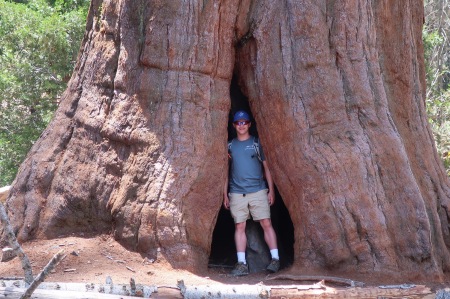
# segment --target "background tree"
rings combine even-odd
[[[60,97],[71,75],[84,31],[89,0],[78,1],[64,1],[60,0],[48,2],[42,0],[24,1],[27,3],[18,3],[11,1],[0,0],[0,151],[0,186],[9,185],[15,177],[18,167],[33,144],[48,124],[55,110]]]
[[[10,217],[20,239],[51,237],[78,231],[111,231],[124,245],[153,256],[159,250],[173,265],[195,270],[206,266],[216,217],[221,205],[224,170],[227,166],[226,147],[231,81],[234,74],[249,102],[276,183],[295,227],[294,262],[291,271],[352,273],[399,280],[442,279],[450,269],[449,182],[435,149],[425,110],[425,71],[422,32],[424,13],[422,2],[394,1],[370,2],[340,1],[207,1],[165,2],[140,0],[132,1],[108,1],[92,0],[81,55],[55,117],[30,151],[15,180],[8,203]]]
[[[423,31],[425,50],[426,73],[427,83],[427,110],[432,128],[436,141],[437,149],[447,168],[447,173],[450,173],[450,68],[450,3],[446,0],[429,0],[425,2],[425,18],[426,22]]]

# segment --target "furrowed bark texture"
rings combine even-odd
[[[136,250],[156,256],[158,247],[173,265],[195,270],[206,266],[214,225],[221,205],[226,159],[227,120],[230,107],[230,82],[234,72],[249,101],[275,182],[289,211],[295,230],[295,258],[293,269],[361,273],[382,273],[385,277],[440,278],[449,270],[449,183],[435,150],[424,107],[425,82],[421,30],[423,22],[423,1],[296,1],[292,0],[274,1],[229,0],[225,1],[105,1],[93,0],[78,63],[55,118],[30,152],[13,185],[8,203],[10,218],[22,240],[34,237],[54,237],[69,232],[94,230],[100,232],[112,229],[116,238]]]
[[[230,104],[229,89],[234,63],[233,30],[237,1],[182,2],[176,1],[92,1],[86,33],[78,63],[61,105],[55,117],[22,166],[8,203],[11,220],[17,228],[19,238],[52,237],[82,229],[86,230],[109,231],[112,223],[115,237],[131,248],[154,256],[159,248],[174,265],[190,268],[198,264],[206,265],[213,228],[221,202],[220,192],[226,163],[226,127]]]
[[[371,273],[378,272],[395,273],[412,278],[430,275],[437,279],[449,267],[448,238],[448,180],[437,158],[425,113],[424,100],[425,85],[421,31],[423,20],[423,3],[406,1],[283,1],[283,6],[267,1],[255,8],[251,22],[241,24],[242,28],[257,23],[253,36],[238,52],[236,66],[239,70],[240,83],[244,86],[259,126],[261,138],[274,173],[275,181],[291,214],[295,229],[295,267],[337,269]]]

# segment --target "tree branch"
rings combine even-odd
[[[20,258],[25,277],[25,281],[27,284],[31,284],[33,280],[32,268],[29,260],[27,256],[18,242],[10,224],[4,205],[0,201],[0,219],[5,231],[7,240],[12,248]]]
[[[274,276],[267,279],[268,280],[273,280],[284,279],[298,281],[322,281],[334,283],[347,285],[351,287],[360,287],[364,286],[364,283],[348,279],[338,277],[322,276],[294,275],[284,274],[280,274],[275,276]]]
[[[22,296],[21,295],[20,299],[28,299],[39,285],[39,284],[43,282],[53,268],[65,257],[64,252],[65,251],[61,250],[56,254],[55,254],[51,260],[49,262],[39,274],[33,281]]]

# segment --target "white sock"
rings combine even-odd
[[[238,262],[242,262],[242,263],[246,264],[245,252],[237,252],[237,256]]]
[[[279,256],[278,249],[274,249],[270,250],[270,251],[272,258],[272,259],[276,259],[279,260]]]

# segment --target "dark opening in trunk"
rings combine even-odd
[[[229,210],[222,207],[218,216],[215,228],[213,234],[209,264],[210,267],[233,267],[237,260],[234,239],[234,223]],[[288,211],[275,185],[275,190],[276,198],[275,203],[271,208],[271,217],[273,226],[277,235],[277,239],[281,265],[283,267],[290,265],[294,259],[294,252],[293,248],[294,240],[294,228]],[[239,110],[246,110],[252,119],[252,125],[249,132],[254,136],[258,136],[256,123],[252,116],[247,97],[243,95],[237,83],[236,78],[233,78],[230,89],[231,104],[231,108],[228,125],[228,141],[236,136],[235,131],[232,125],[232,118],[235,112]],[[257,234],[248,240],[260,239],[257,243],[264,245],[267,255],[269,251],[263,237],[263,229],[258,225],[248,225],[252,220],[248,220],[247,233],[249,233],[249,229]],[[247,258],[255,251],[250,248],[248,243],[247,248]]]

